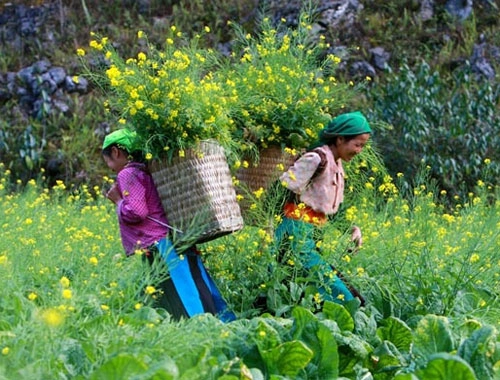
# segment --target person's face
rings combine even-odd
[[[337,140],[336,148],[337,152],[337,159],[340,158],[344,161],[349,162],[358,154],[362,151],[364,147],[367,143],[371,134],[367,133],[356,136],[351,139],[347,139],[341,135]]]
[[[117,173],[125,167],[125,166],[128,162],[128,160],[124,153],[115,146],[111,148],[111,153],[108,157],[108,155],[103,155],[103,158],[108,167],[112,170]]]

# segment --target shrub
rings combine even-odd
[[[454,72],[449,81],[437,71],[433,71],[426,62],[422,62],[415,70],[403,64],[398,73],[388,76],[386,85],[375,85],[369,95],[373,102],[372,112],[375,119],[382,120],[392,125],[393,129],[377,131],[374,137],[378,146],[385,155],[388,168],[392,173],[403,172],[409,177],[414,177],[423,162],[431,166],[431,174],[444,189],[469,192],[480,178],[482,162],[491,162],[490,169],[491,180],[495,180],[500,173],[500,152],[497,147],[500,146],[500,116],[498,112],[498,106],[500,99],[500,84],[483,81],[475,81],[468,68]]]

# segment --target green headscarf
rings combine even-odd
[[[337,136],[353,136],[366,133],[371,133],[372,131],[368,122],[364,115],[360,111],[342,114],[330,121],[324,129],[320,132],[319,139],[322,142],[328,142]]]
[[[129,153],[131,153],[136,150],[135,143],[136,137],[136,133],[127,129],[119,129],[107,135],[104,140],[102,148],[103,150],[107,148],[112,145],[116,145],[121,148],[125,150]]]

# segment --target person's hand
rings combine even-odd
[[[353,254],[357,253],[357,252],[362,245],[362,234],[360,228],[356,226],[353,226],[352,229],[351,236],[351,240],[354,244],[354,249],[350,250]]]
[[[116,182],[106,194],[106,197],[116,204],[117,203],[122,199],[120,192],[116,184]]]

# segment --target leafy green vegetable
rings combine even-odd
[[[427,380],[477,380],[473,370],[464,360],[457,356],[446,353],[440,353],[432,356],[428,364],[424,369],[416,371],[418,377]]]
[[[412,334],[410,328],[404,322],[399,319],[394,317],[391,317],[386,319],[381,322],[382,326],[377,329],[377,334],[380,338],[380,339],[392,342],[397,348],[399,350],[406,352],[410,351],[411,344],[413,340]]]
[[[455,349],[453,338],[448,319],[444,317],[433,315],[427,315],[419,322],[415,331],[413,339],[414,343],[414,347],[413,351],[417,358],[425,362],[430,355],[442,352],[450,352]]]

